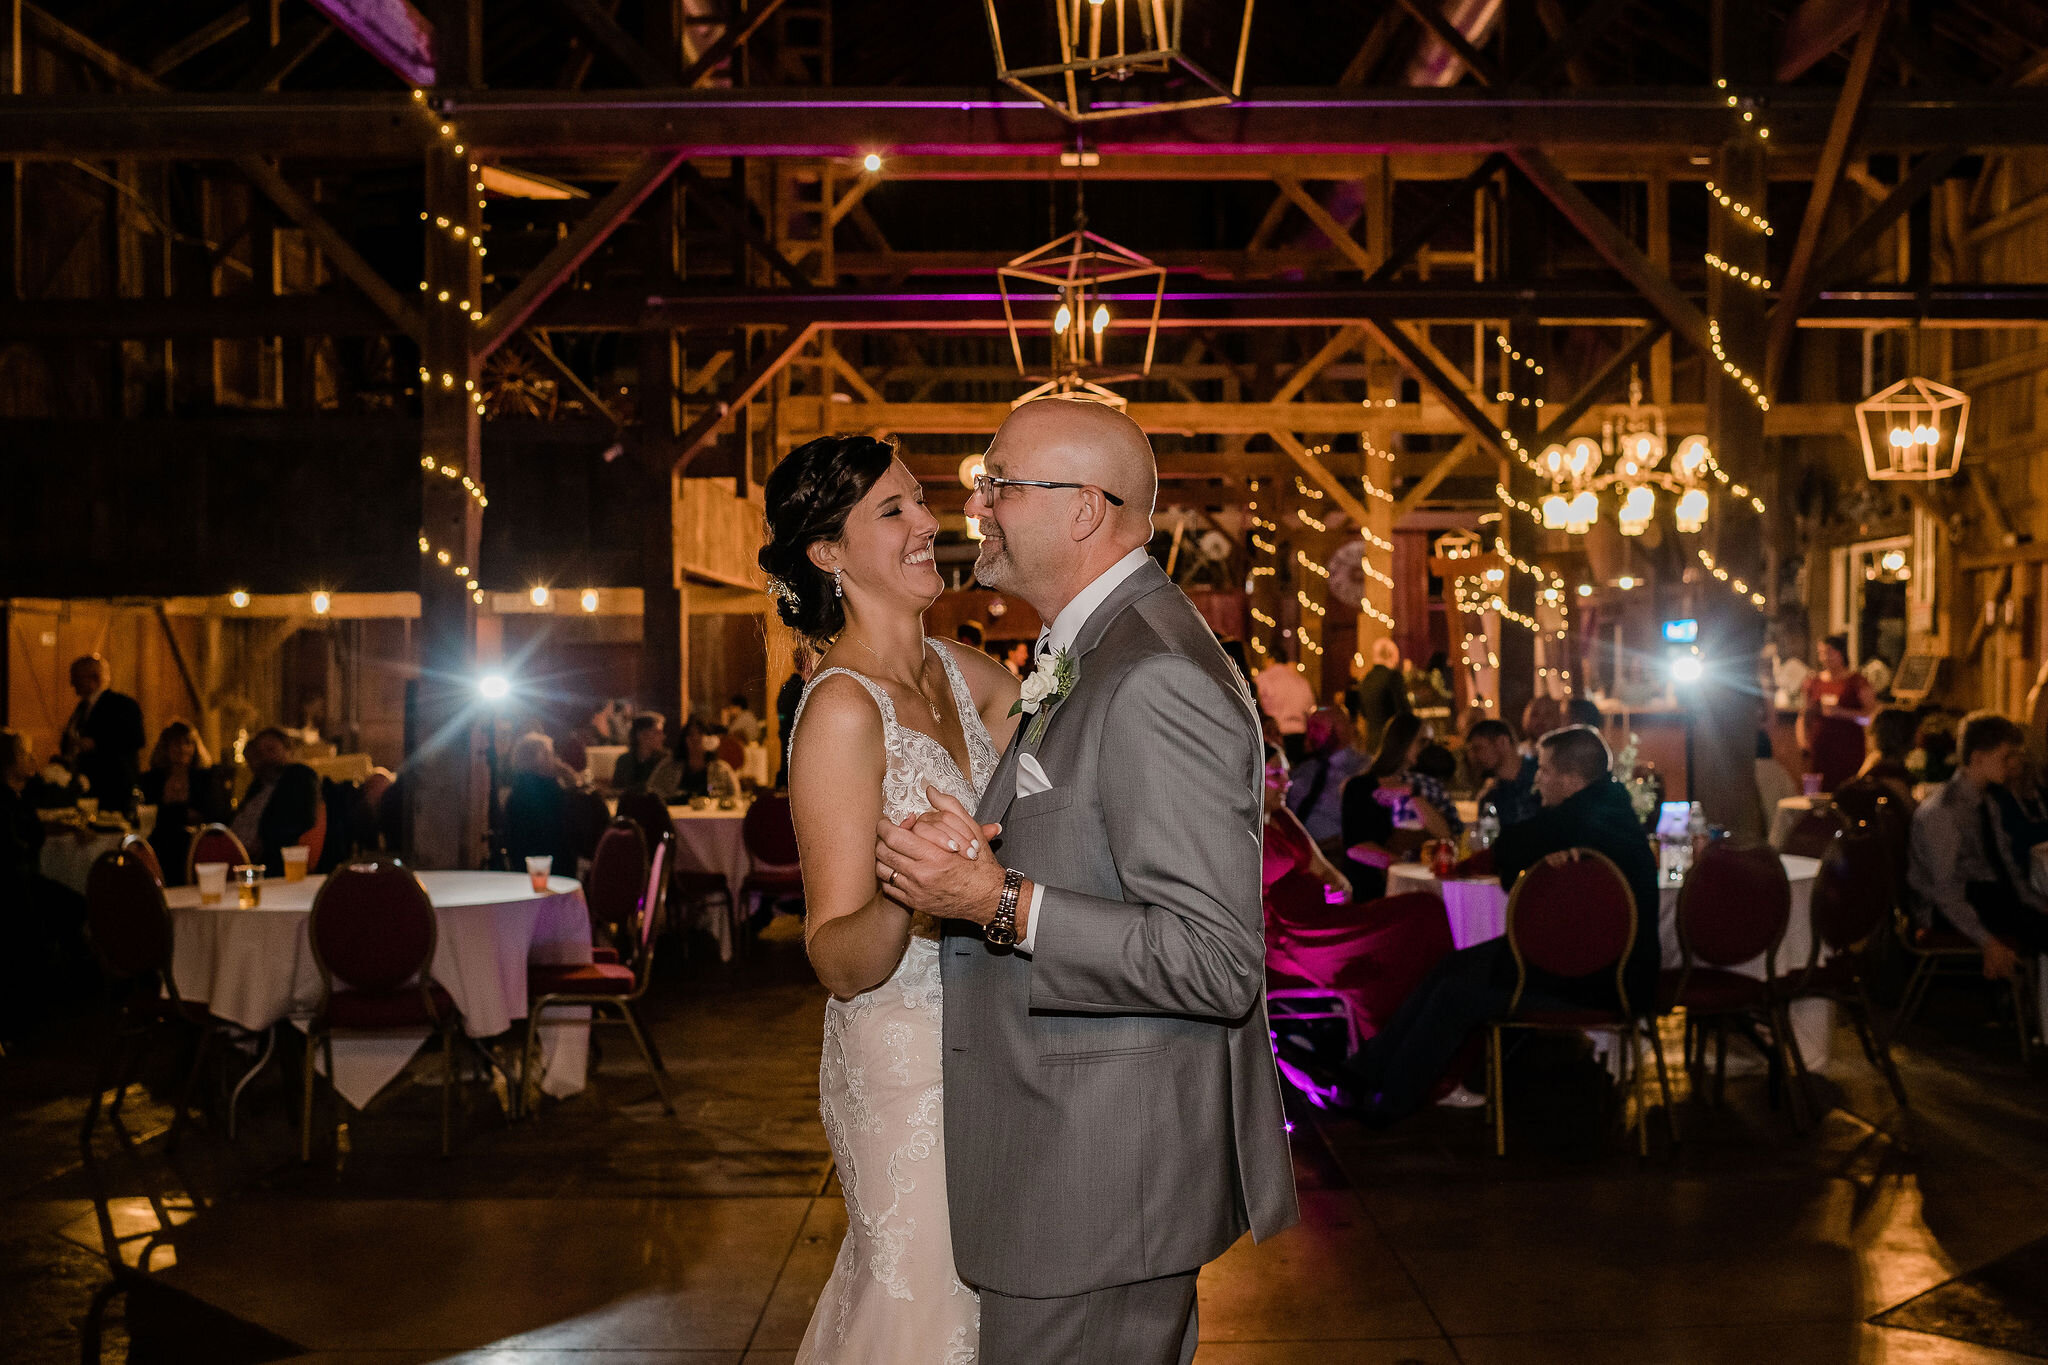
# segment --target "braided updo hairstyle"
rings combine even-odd
[[[760,567],[788,590],[775,593],[782,621],[807,641],[822,642],[835,637],[845,625],[843,602],[835,593],[832,578],[812,564],[807,551],[815,542],[839,540],[850,513],[889,469],[896,455],[893,446],[865,435],[824,436],[794,449],[771,473],[765,485],[767,541],[756,556]]]

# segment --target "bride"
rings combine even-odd
[[[758,553],[785,623],[824,653],[796,713],[790,762],[792,811],[802,860],[808,956],[828,991],[820,1072],[821,1112],[847,1206],[848,1231],[796,1358],[801,1365],[971,1365],[978,1353],[978,1299],[955,1275],[944,1174],[940,977],[936,923],[909,914],[882,893],[875,854],[878,822],[925,817],[925,830],[974,855],[984,832],[955,815],[931,817],[933,789],[973,810],[1013,729],[1019,682],[985,654],[924,637],[921,616],[944,588],[932,551],[938,528],[917,480],[888,445],[866,436],[816,439],[792,452],[766,481],[768,544]]]

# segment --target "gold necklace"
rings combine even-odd
[[[930,712],[936,726],[944,727],[939,708],[924,691],[929,661],[929,646],[925,644],[922,648],[919,668],[915,682],[915,690]],[[887,668],[886,661],[860,638],[849,634],[848,638],[867,652],[880,664]]]

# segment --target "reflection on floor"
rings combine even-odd
[[[2048,1088],[2011,1059],[2010,1034],[1984,1027],[1980,1002],[1965,994],[1901,1056],[1916,1110],[1900,1115],[1844,1035],[1817,1130],[1797,1138],[1756,1077],[1731,1082],[1726,1110],[1682,1105],[1683,1148],[1669,1151],[1657,1124],[1651,1159],[1567,1106],[1530,1106],[1517,1148],[1497,1161],[1480,1113],[1437,1110],[1384,1134],[1305,1113],[1294,1137],[1305,1224],[1263,1247],[1242,1243],[1202,1277],[1203,1365],[1845,1362],[1990,1363],[2048,1356]],[[763,1362],[791,1360],[845,1223],[815,1109],[820,997],[796,949],[767,945],[731,968],[693,958],[649,1001],[682,1113],[665,1119],[632,1052],[614,1039],[588,1092],[512,1126],[479,1091],[452,1161],[435,1156],[439,1092],[417,1075],[353,1122],[347,1163],[296,1164],[281,1078],[258,1082],[238,1141],[195,1130],[184,1144],[181,1177],[146,1143],[143,1162],[106,1161],[117,1237],[153,1230],[145,1183],[199,1206],[152,1256],[149,1290],[124,1296],[107,1316],[102,1359],[344,1363]],[[0,1355],[13,1362],[76,1360],[94,1291],[108,1279],[89,1191],[72,1141],[91,1029],[83,1023],[0,1063]],[[162,1131],[163,1111],[140,1107],[137,1132]]]

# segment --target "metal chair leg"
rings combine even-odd
[[[1648,1152],[1648,1098],[1645,1074],[1641,1057],[1642,1042],[1639,1030],[1631,1023],[1627,1028],[1628,1047],[1626,1055],[1631,1081],[1631,1090],[1635,1097],[1637,1109],[1636,1123],[1638,1134],[1639,1157],[1647,1158]]]
[[[1715,1071],[1713,1081],[1713,1106],[1718,1109],[1725,1106],[1725,1091],[1727,1036],[1725,1020],[1717,1018],[1713,1022],[1715,1045]]]
[[[1783,1056],[1782,1065],[1786,1068],[1789,1103],[1796,1131],[1803,1133],[1810,1125],[1818,1109],[1811,1090],[1810,1076],[1790,1020],[1788,1003],[1777,999],[1772,1005],[1772,1025],[1778,1050]]]
[[[336,1158],[336,1169],[338,1174],[343,1160],[342,1133],[344,1124],[342,1096],[334,1082],[336,1075],[333,1050],[333,1038],[331,1029],[323,1037],[323,1053],[334,1101],[335,1124],[333,1135]]]
[[[201,1073],[207,1053],[221,1029],[210,1022],[202,1028],[201,1036],[195,1046],[193,1060],[176,1098],[173,1118],[166,1141],[166,1152],[176,1153],[189,1118],[190,1097]]]
[[[1647,1022],[1662,1100],[1668,1137],[1673,1147],[1679,1146],[1681,1141],[1672,1098],[1666,1063],[1656,1016],[1651,1016]]]
[[[304,1051],[302,1070],[303,1076],[301,1115],[300,1158],[302,1164],[311,1163],[311,1128],[313,1105],[316,1049],[319,1045],[319,1035],[309,1034]]]
[[[440,1031],[443,1057],[443,1077],[441,1101],[441,1156],[446,1160],[452,1153],[452,1111],[457,1063],[453,1029],[444,1025]]]
[[[1505,1090],[1503,1081],[1504,1071],[1502,1052],[1502,1031],[1498,1025],[1490,1027],[1488,1043],[1489,1097],[1491,1103],[1496,1153],[1497,1157],[1505,1157]]]
[[[634,1014],[631,1005],[619,1000],[618,1006],[622,1020],[638,1045],[645,1060],[658,1097],[665,1113],[672,1116],[677,1112],[669,1097],[664,1083],[662,1070],[657,1064],[646,1037]]]
[[[226,1130],[229,1141],[236,1139],[236,1114],[240,1096],[257,1075],[266,1067],[277,1049],[277,1024],[266,1032],[264,1046],[255,1063],[242,1075],[233,1088],[229,1097]]]

